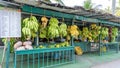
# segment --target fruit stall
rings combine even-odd
[[[14,68],[39,68],[43,68],[50,67],[58,65],[70,63],[74,63],[76,58],[75,57],[75,50],[77,54],[82,55],[82,53],[89,52],[96,52],[100,55],[108,51],[113,50],[118,53],[119,49],[119,42],[116,40],[118,33],[120,25],[120,18],[114,16],[114,15],[106,13],[103,13],[99,10],[93,10],[95,9],[89,10],[85,10],[84,8],[77,6],[73,8],[56,4],[47,3],[43,1],[37,2],[39,1],[33,1],[16,0],[12,1],[1,1],[2,5],[9,4],[13,9],[13,7],[18,9],[19,7],[22,17],[21,27],[22,37],[18,39],[11,38],[10,43],[10,49],[14,54]],[[74,47],[79,46],[81,50],[80,52]],[[7,39],[3,39],[4,42]],[[8,67],[8,65],[5,66]]]

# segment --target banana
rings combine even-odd
[[[29,19],[30,18],[25,18],[23,21],[23,23],[26,23]]]
[[[35,37],[35,32],[39,31],[38,30],[38,26],[39,28],[38,23],[38,22],[35,16],[30,16],[32,17],[23,19],[23,23],[22,21],[23,25],[22,32],[25,36],[30,36]],[[32,32],[34,33],[31,33]]]
[[[68,30],[69,34],[74,37],[77,38],[79,34],[78,27],[75,25],[71,25],[73,26],[69,26],[67,30]]]

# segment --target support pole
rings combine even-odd
[[[37,46],[39,46],[39,33],[37,31],[36,43]]]
[[[102,44],[101,43],[102,38],[101,40],[101,34],[99,36],[99,55],[101,56],[102,55],[101,48]],[[99,23],[99,26],[101,26],[101,23]],[[101,33],[101,29],[100,28],[100,33]]]
[[[74,39],[71,35],[71,45],[74,46]],[[72,25],[74,25],[75,17],[75,15],[72,21]]]
[[[6,60],[6,68],[9,68],[9,64],[10,52],[10,38],[7,38],[7,47]]]
[[[115,10],[116,4],[116,0],[112,0],[112,14],[115,14]]]

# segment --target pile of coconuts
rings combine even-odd
[[[32,42],[28,40],[31,38],[28,38],[27,41],[21,42],[23,41],[17,41],[14,45],[14,50],[18,51],[21,50],[29,50],[33,49],[32,44]]]

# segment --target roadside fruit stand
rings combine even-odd
[[[79,46],[81,49],[80,55],[85,52],[97,52],[97,54],[101,55],[109,50],[113,49],[116,52],[120,51],[119,50],[119,42],[116,42],[116,37],[117,37],[120,25],[119,22],[120,22],[119,18],[111,14],[103,13],[101,11],[89,10],[85,10],[84,8],[77,6],[73,8],[71,7],[64,6],[57,4],[58,5],[55,4],[47,3],[43,1],[37,2],[39,1],[33,1],[16,0],[12,1],[7,1],[5,2],[1,1],[1,3],[4,2],[2,3],[8,4],[12,6],[16,6],[21,10],[22,18],[21,27],[22,37],[19,39],[22,41],[18,41],[18,39],[16,44],[15,44],[14,44],[16,40],[14,38],[11,44],[11,47],[14,54],[14,68],[43,68],[50,67],[63,64],[71,63],[75,63],[75,52],[74,48],[75,46]],[[106,38],[110,38],[108,39],[106,41]],[[18,42],[20,45],[17,44]],[[5,41],[5,39],[2,40]],[[6,67],[8,67],[7,64]]]

